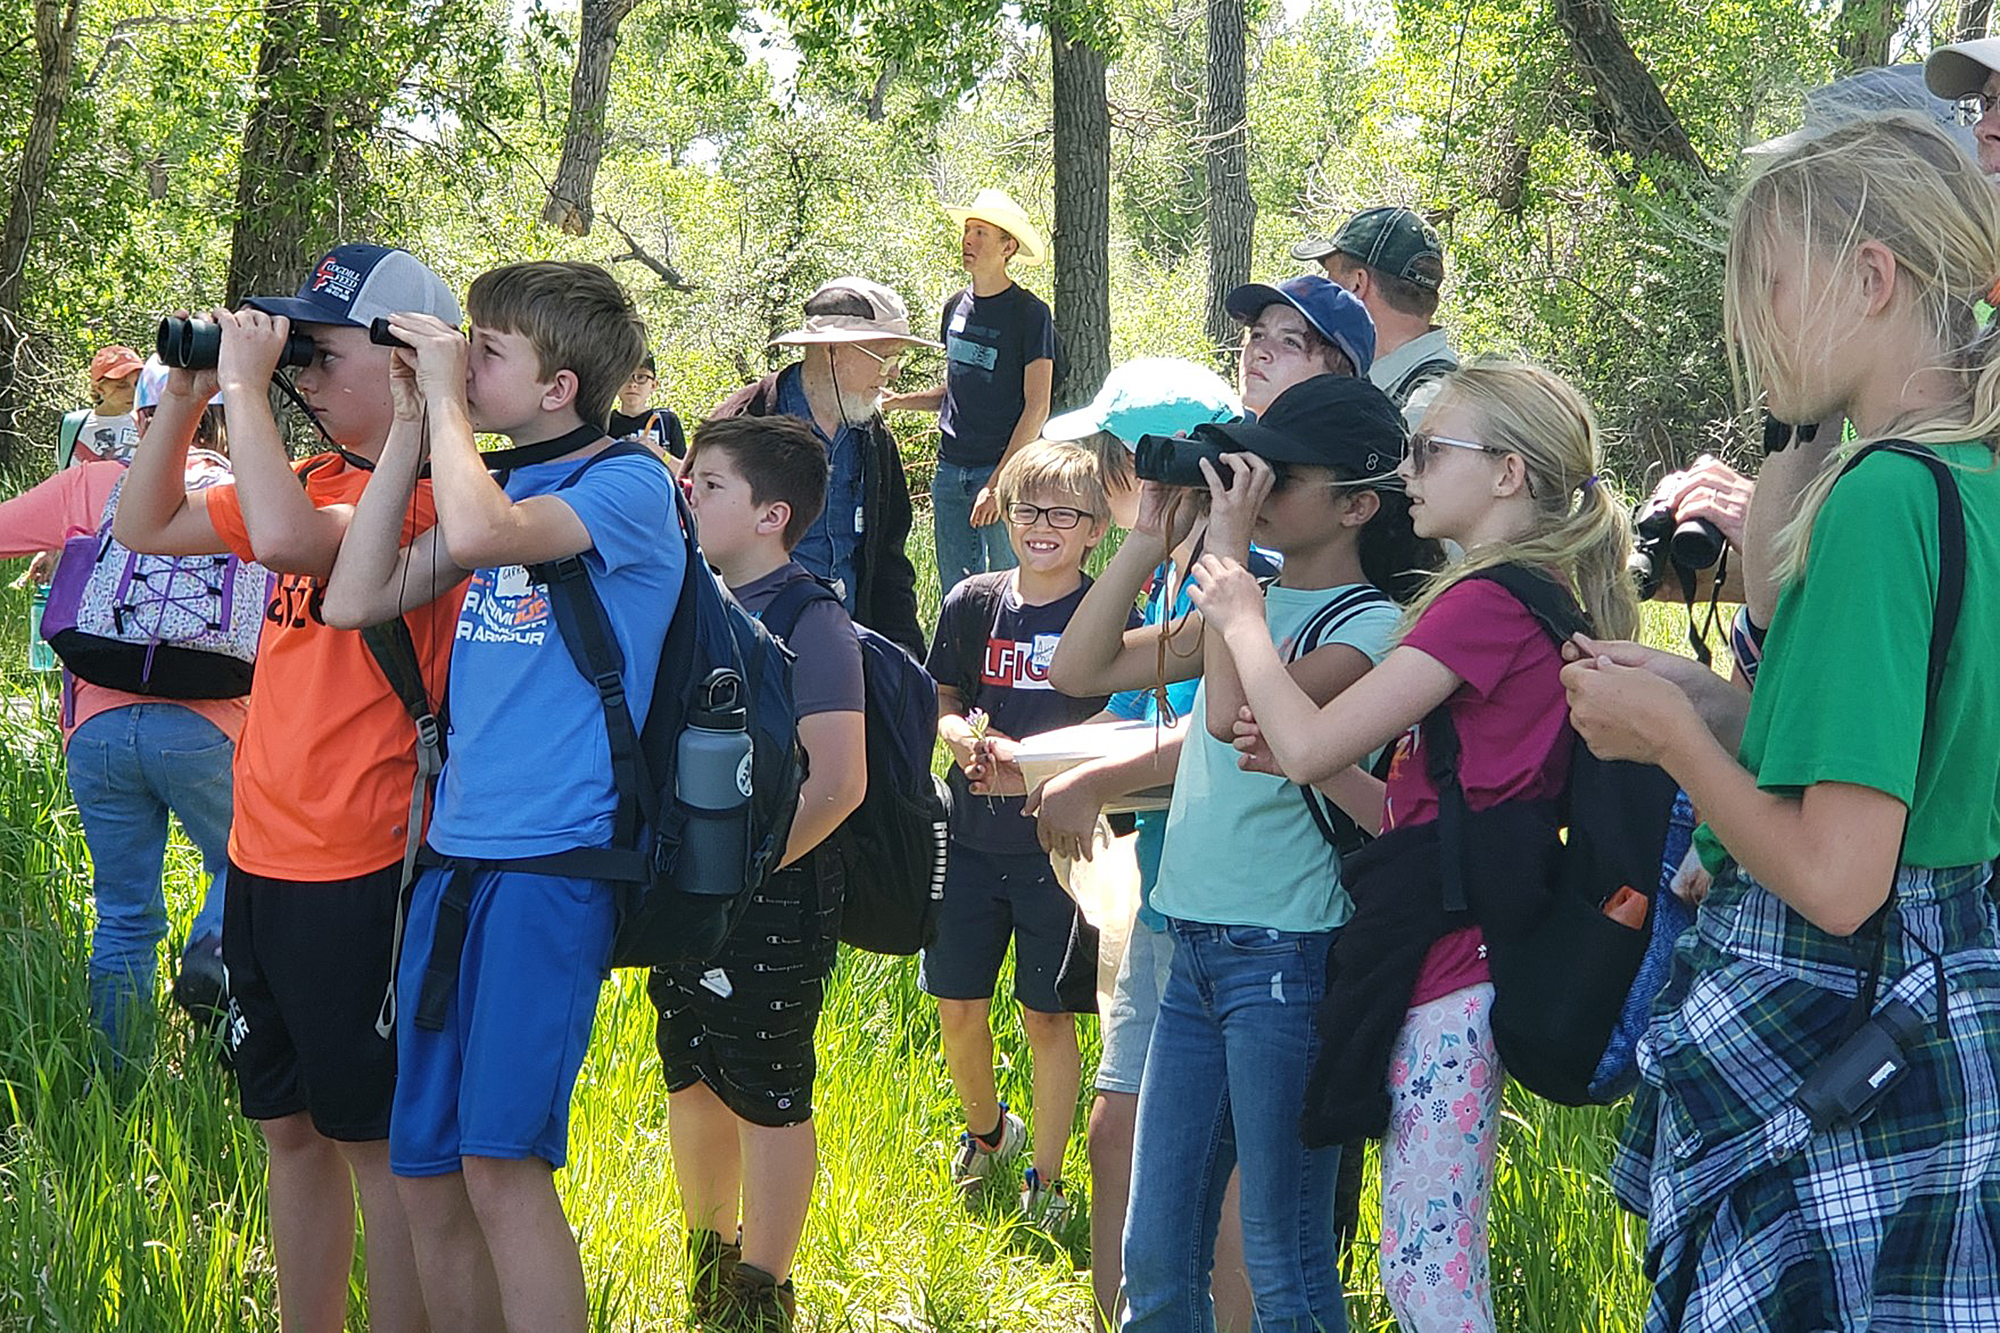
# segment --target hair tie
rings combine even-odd
[[[1580,493],[1587,494],[1593,487],[1599,483],[1601,479],[1598,474],[1592,474],[1583,480],[1579,488]]]

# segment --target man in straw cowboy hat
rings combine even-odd
[[[948,589],[974,573],[1009,568],[1015,561],[988,481],[1003,461],[1037,437],[1049,413],[1057,346],[1050,308],[1038,296],[1014,283],[1008,271],[1010,260],[1033,266],[1045,260],[1048,250],[1038,227],[1005,191],[983,188],[970,206],[946,206],[945,213],[962,227],[961,258],[972,281],[945,302],[939,331],[947,350],[946,380],[940,388],[888,397],[885,407],[939,412],[941,447],[933,482],[934,530],[940,586]]]
[[[826,506],[792,553],[810,572],[835,584],[854,619],[923,657],[926,643],[917,618],[913,567],[904,549],[913,517],[906,478],[896,443],[880,414],[883,389],[910,345],[939,346],[911,333],[906,305],[893,290],[863,277],[845,276],[826,282],[805,301],[802,326],[773,339],[774,344],[803,347],[803,359],[735,392],[714,411],[713,417],[790,415],[810,423],[828,450],[829,476]]]

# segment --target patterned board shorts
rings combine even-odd
[[[1641,1082],[1611,1175],[1622,1203],[1649,1218],[1647,1270],[1655,1283],[1646,1329],[2000,1329],[2000,920],[1982,866],[1940,870],[1903,867],[1885,930],[1879,1006],[1893,996],[1912,1005],[1929,1023],[1904,1075],[1863,1119],[1815,1132],[1793,1099],[1802,1081],[1843,1039],[1876,936],[1868,929],[1847,940],[1819,931],[1735,866],[1724,870],[1677,949],[1674,970],[1639,1049]],[[1916,940],[1940,957],[1949,991],[1947,1024],[1937,1025],[1937,970]]]

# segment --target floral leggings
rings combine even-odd
[[[1402,1328],[1413,1333],[1490,1333],[1494,1328],[1489,1279],[1488,1207],[1494,1176],[1503,1076],[1491,1032],[1492,985],[1480,983],[1409,1010],[1390,1063],[1391,1120],[1382,1151],[1380,1270],[1386,1296]]]

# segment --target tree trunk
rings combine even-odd
[[[1965,0],[1960,12],[1954,41],[1966,41],[1985,37],[1990,25],[1992,0]]]
[[[1067,372],[1054,397],[1057,411],[1089,401],[1109,371],[1110,116],[1106,90],[1106,56],[1083,41],[1071,41],[1060,23],[1052,23],[1054,203],[1054,324],[1067,361]]]
[[[1207,77],[1204,144],[1207,195],[1208,282],[1204,334],[1218,353],[1231,342],[1232,321],[1224,305],[1228,292],[1248,281],[1255,209],[1247,174],[1246,57],[1247,25],[1246,0],[1207,0]]]
[[[1835,24],[1835,45],[1844,68],[1852,71],[1888,63],[1892,40],[1904,21],[1906,9],[1905,0],[1843,0]]]
[[[1555,0],[1556,15],[1581,69],[1596,93],[1607,129],[1614,143],[1641,164],[1655,156],[1693,168],[1705,177],[1708,173],[1685,130],[1650,73],[1625,38],[1618,19],[1607,0]]]
[[[5,340],[0,352],[0,464],[13,460],[26,442],[19,421],[19,387],[28,334],[19,321],[29,248],[34,238],[36,216],[45,201],[59,132],[75,71],[77,33],[81,0],[34,0],[33,17],[38,76],[29,124],[25,133],[5,222],[0,231],[0,336]]]
[[[560,161],[541,220],[574,235],[588,235],[593,219],[592,193],[603,152],[604,130],[610,73],[618,40],[618,27],[636,5],[636,0],[582,0],[576,67],[571,86],[570,103]]]
[[[361,170],[358,157],[342,152],[343,131],[352,125],[352,107],[343,107],[343,93],[355,90],[342,71],[330,66],[333,30],[348,19],[319,0],[265,0],[256,79],[256,98],[245,121],[225,302],[233,304],[247,295],[291,292],[318,253],[334,242],[339,216],[326,202],[337,193],[337,177]]]

